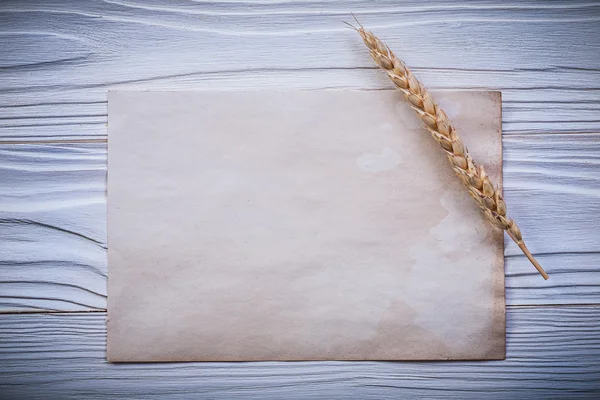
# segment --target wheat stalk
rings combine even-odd
[[[405,96],[424,123],[425,128],[429,131],[445,152],[456,174],[467,187],[471,196],[480,208],[487,219],[494,225],[504,230],[519,247],[544,279],[548,279],[548,275],[533,256],[524,243],[520,229],[514,220],[508,218],[506,214],[506,206],[499,188],[494,186],[481,165],[477,166],[468,153],[467,149],[446,115],[423,85],[402,61],[398,59],[388,47],[370,31],[365,30],[357,20],[358,28],[348,24],[359,33],[370,52],[371,56],[381,69],[383,69],[394,84]]]

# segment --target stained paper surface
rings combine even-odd
[[[448,164],[445,156],[397,91],[227,92],[109,92],[108,209],[108,249],[109,265],[107,358],[112,361],[381,360],[503,359],[505,354],[503,235],[485,221]],[[435,96],[454,122],[475,160],[480,160],[497,183],[501,178],[501,101],[499,92],[439,92]]]

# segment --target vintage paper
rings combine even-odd
[[[444,155],[397,91],[226,92],[109,92],[108,211],[109,275],[108,302],[108,360],[116,361],[376,360],[503,359],[505,354],[503,234],[488,224],[453,173]],[[496,182],[501,178],[501,100],[498,92],[441,92],[436,96],[455,124],[474,158],[483,161]]]

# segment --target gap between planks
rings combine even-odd
[[[62,139],[54,140],[50,139],[46,140],[26,140],[16,141],[12,140],[8,141],[4,141],[0,140],[0,145],[32,145],[59,144],[71,144],[94,143],[107,143],[107,139],[106,138],[102,139]]]
[[[100,309],[71,311],[65,310],[0,310],[0,315],[31,314],[31,315],[46,314],[79,314],[102,313],[107,313],[107,308],[98,308]],[[548,304],[526,305],[506,305],[505,307],[506,311],[511,310],[525,309],[542,308],[570,308],[593,307],[600,307],[600,303],[580,303],[578,304]]]
[[[75,144],[98,143],[108,143],[108,138],[91,138],[89,139],[49,139],[31,140],[27,139],[21,140],[4,140],[0,139],[0,145],[30,145]],[[553,132],[539,131],[518,131],[513,132],[509,131],[503,131],[502,136],[510,137],[511,136],[521,136],[550,135],[555,133],[563,135],[600,135],[600,132],[568,131]]]

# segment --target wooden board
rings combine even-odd
[[[328,362],[240,363],[111,364],[105,362],[105,313],[37,315],[0,315],[0,335],[3,339],[0,348],[0,392],[6,399],[81,399],[128,398],[162,399],[166,397],[184,398],[237,399],[257,398],[264,399],[348,399],[415,398],[438,399],[453,396],[463,399],[546,399],[583,398],[596,399],[600,384],[600,340],[597,333],[600,328],[600,307],[543,307],[509,308],[507,323],[508,352],[506,361],[480,362]]]
[[[210,398],[402,398],[482,398],[598,398],[600,371],[598,352],[598,309],[594,306],[563,307],[530,305],[597,304],[600,280],[599,167],[600,133],[600,4],[596,2],[538,1],[434,1],[284,0],[273,2],[237,0],[227,2],[175,0],[79,1],[24,0],[0,2],[0,142],[0,247],[0,314],[0,345],[0,398],[158,398],[171,397]],[[103,361],[104,315],[87,311],[104,309],[106,289],[105,174],[105,143],[73,143],[73,141],[106,139],[106,91],[111,88],[245,90],[258,89],[350,89],[377,90],[391,87],[384,75],[374,67],[358,37],[340,21],[351,20],[350,12],[389,43],[431,89],[491,89],[503,91],[503,111],[505,192],[510,213],[519,221],[530,247],[552,276],[544,283],[509,241],[506,249],[507,303],[519,307],[508,309],[508,361],[493,363],[374,363],[107,365]],[[45,310],[82,311],[58,315],[40,314]],[[33,144],[65,140],[71,143]]]
[[[538,2],[460,3],[407,1],[401,4],[391,0],[372,2],[349,0],[326,2],[310,1],[248,2],[222,3],[209,1],[195,4],[184,1],[108,1],[100,2],[30,0],[0,3],[0,21],[4,32],[0,102],[0,107],[5,107],[0,122],[0,140],[27,140],[102,137],[106,135],[106,90],[111,88],[196,89],[266,89],[289,88],[309,89],[338,88],[367,89],[392,88],[387,78],[377,70],[356,33],[341,22],[351,20],[350,11],[382,38],[406,61],[430,88],[485,88],[503,91],[505,103],[505,132],[555,131],[598,131],[600,88],[598,25],[600,5],[592,3],[564,3],[542,4]]]
[[[76,144],[0,145],[0,173],[7,178],[0,183],[4,194],[0,200],[0,221],[3,227],[0,234],[3,259],[0,269],[1,311],[21,311],[43,309],[67,311],[104,309],[106,292],[106,206],[105,201],[106,143],[82,143]],[[597,220],[600,209],[600,175],[593,173],[600,163],[600,134],[537,134],[533,135],[515,135],[505,138],[504,177],[506,198],[511,215],[519,222],[531,249],[554,278],[544,283],[511,240],[506,240],[507,303],[511,305],[598,303],[597,291],[600,284],[598,237],[600,230]]]

